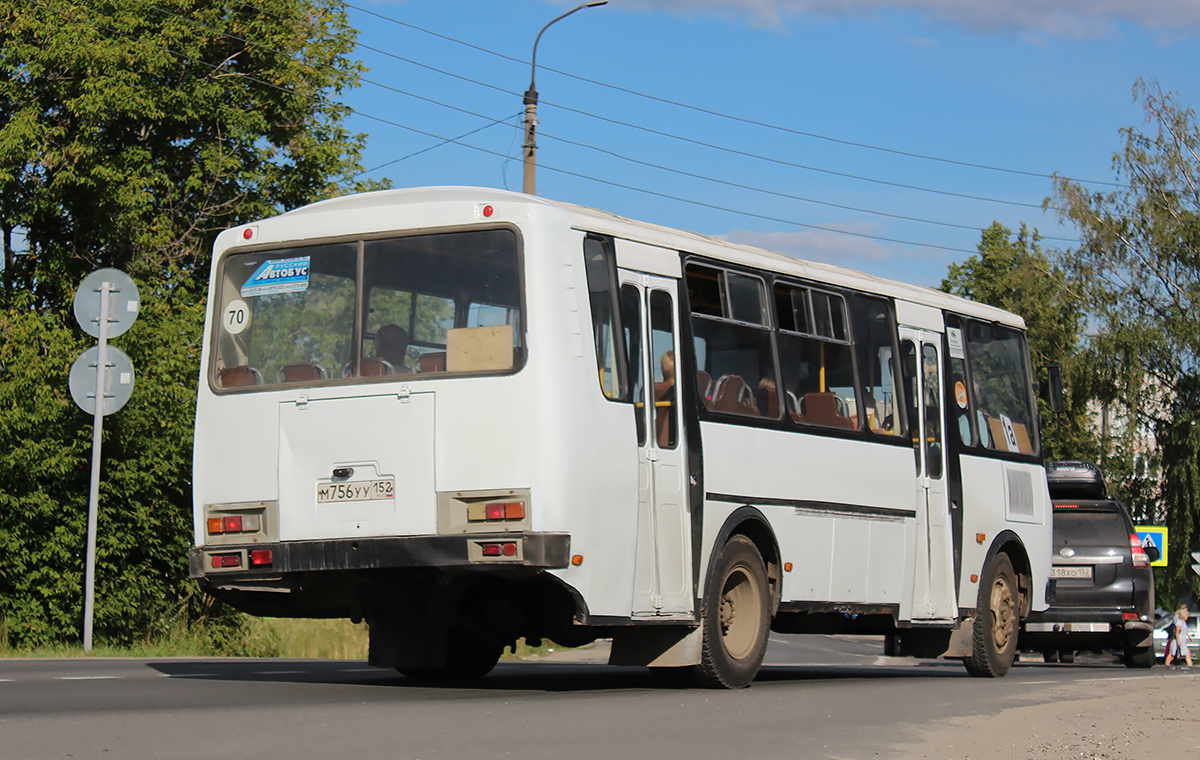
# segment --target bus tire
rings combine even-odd
[[[464,628],[452,628],[449,633],[446,661],[443,667],[396,667],[400,675],[419,680],[457,682],[466,682],[478,680],[490,673],[497,663],[503,651],[503,646],[498,645],[485,636]]]
[[[745,536],[735,535],[724,545],[716,558],[701,613],[702,641],[701,662],[693,667],[694,678],[701,685],[716,688],[737,689],[749,685],[757,674],[765,654],[769,632],[769,586],[764,563],[756,546]]]
[[[1020,602],[1016,576],[1011,561],[1006,553],[1000,552],[991,561],[985,571],[979,590],[973,631],[972,654],[963,661],[970,675],[978,677],[1001,677],[1007,674],[1016,658]]]

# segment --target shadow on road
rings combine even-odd
[[[391,670],[371,667],[360,661],[290,660],[200,660],[149,661],[148,666],[170,678],[234,682],[333,684],[431,692],[543,692],[558,693],[639,690],[685,690],[694,688],[686,669],[657,669],[611,666],[595,663],[563,663],[550,661],[502,662],[484,679],[470,682],[458,682],[407,678]],[[901,665],[765,665],[755,682],[761,684],[861,680],[967,678],[965,671],[955,663],[925,663],[908,661]]]

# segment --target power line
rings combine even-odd
[[[940,194],[967,199],[1040,209],[1040,205],[995,199],[927,188],[901,183],[896,183],[798,164],[757,154],[716,145],[680,136],[563,106],[555,107],[611,123],[733,154],[782,165],[913,190]],[[805,198],[734,182],[721,180],[636,159],[608,150],[578,142],[546,135],[552,139],[602,152],[630,162],[665,171],[752,191],[830,207],[902,220],[963,229],[978,229],[974,226],[930,220]],[[498,120],[479,113],[363,77],[362,82],[399,94],[472,116],[486,121],[485,127],[465,133],[459,137],[467,137],[483,129],[505,121],[510,117]],[[161,13],[181,20],[195,27],[282,55],[287,53],[244,39],[161,8],[146,0],[137,0],[143,5]],[[424,153],[454,141],[446,140],[433,146],[398,158],[363,172],[374,171]],[[514,94],[483,82],[467,79],[470,83],[490,87],[508,95]],[[399,56],[392,56],[406,62],[421,66],[427,65]],[[361,46],[385,55],[393,55],[387,51],[363,45]],[[427,68],[452,76],[459,76],[431,67]],[[1076,243],[1068,238],[1047,238]]]
[[[732,214],[772,221],[797,227],[870,240],[963,253],[974,254],[975,250],[851,231],[732,208],[608,180],[578,172],[542,164],[545,170],[618,188]],[[346,111],[368,119],[441,141],[436,147],[450,143],[508,160],[510,156],[465,142],[460,138],[449,138],[349,107],[322,96],[300,93],[292,89],[277,85],[247,73],[239,73],[242,79],[278,91],[323,104],[343,107]],[[88,23],[105,32],[135,42],[146,44],[175,56],[187,64],[198,64],[215,71],[222,71],[221,67],[152,42],[148,43],[142,38],[136,38],[87,18]],[[32,0],[35,4],[52,11],[65,18],[70,18],[65,12],[50,7],[40,0]],[[485,126],[491,126],[513,117],[506,117]]]
[[[965,161],[901,150],[814,133],[729,114],[603,82],[546,66],[541,66],[544,70],[589,84],[703,114],[798,136],[821,140],[846,146],[964,167],[1044,179],[1055,179],[1054,175],[1041,172],[1034,172]],[[403,21],[385,15],[348,2],[346,7],[410,29],[512,62],[529,66],[529,62]],[[1102,180],[1086,180],[1063,177],[1076,183],[1123,187],[1120,183]]]
[[[1042,209],[1041,204],[994,198],[926,187],[859,175],[798,163],[706,142],[633,123],[604,116],[542,99],[542,104],[589,118],[730,154],[752,158],[781,166],[885,186],[975,201],[1035,209]],[[434,66],[385,50],[359,42],[359,47],[416,67],[477,86],[489,89],[514,98],[519,97],[519,93],[479,80]],[[445,38],[471,48],[480,50],[510,61],[521,62],[514,58],[447,37]],[[364,9],[364,12],[441,37],[445,36]],[[1053,175],[1025,173],[1029,176],[1041,179],[1053,179]],[[360,10],[357,6],[347,5]]]
[[[465,133],[454,138],[446,138],[436,144],[384,163],[357,173],[351,178],[374,172],[400,162],[434,150],[448,144],[457,143],[463,139],[502,123],[506,123],[508,120],[521,117],[523,113],[519,113],[498,120],[494,120],[483,126]]]
[[[827,201],[804,197],[730,181],[673,168],[627,156],[608,149],[552,135],[542,131],[541,136],[566,144],[595,151],[632,163],[650,168],[743,190],[770,195],[786,199],[860,213],[886,217],[899,220],[973,231],[981,230],[979,226],[933,220],[858,207]],[[1047,236],[1042,239],[1078,243],[1077,239]]]
[[[834,176],[904,189],[976,201],[1036,209],[1041,209],[1041,204],[1006,200],[942,190],[869,177],[797,163],[714,144],[623,121],[547,101],[549,106],[590,118],[711,149],[788,167]],[[516,93],[485,82],[440,69],[421,62],[355,41],[358,47],[413,65],[478,86],[485,87],[511,97],[516,97]],[[488,121],[488,127],[498,122],[482,114],[363,77],[361,81],[370,85]],[[282,55],[288,55],[284,51],[274,50],[265,46],[205,25],[154,5],[147,0],[136,0],[143,5],[207,31],[227,36],[251,46],[263,48]],[[522,63],[516,59],[367,10],[348,4],[348,6],[389,21],[512,61]],[[886,212],[842,206],[846,210],[938,225],[975,229],[971,226],[913,218]],[[388,162],[371,170],[375,170],[427,152],[429,148]],[[725,183],[778,196],[774,191],[764,190],[736,183]],[[649,166],[686,175],[690,173],[643,162],[639,162]],[[1046,238],[1070,242],[1078,242],[1065,238]],[[612,153],[633,162],[639,161]],[[264,11],[278,20],[280,16]],[[443,142],[433,148],[447,144]],[[795,196],[784,196],[802,200]]]

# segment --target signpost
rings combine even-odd
[[[121,350],[107,345],[108,338],[122,335],[133,324],[139,309],[140,299],[136,284],[122,271],[106,268],[91,273],[80,285],[75,295],[74,308],[76,319],[86,333],[98,338],[98,345],[87,350],[77,359],[70,371],[69,384],[73,399],[86,412],[93,414],[92,462],[89,501],[84,615],[83,651],[90,651],[92,647],[96,541],[103,416],[119,410],[128,400],[132,392],[134,372],[131,362]]]

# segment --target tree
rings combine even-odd
[[[1016,235],[997,221],[982,232],[977,254],[958,264],[951,264],[940,290],[1015,312],[1025,318],[1034,376],[1045,380],[1048,366],[1056,365],[1062,367],[1066,392],[1063,413],[1051,414],[1046,399],[1039,399],[1043,428],[1043,450],[1047,459],[1096,459],[1098,443],[1088,422],[1087,407],[1094,395],[1094,388],[1091,357],[1081,345],[1084,317],[1077,292],[1064,271],[1052,264],[1041,248],[1039,235],[1022,226]]]
[[[1177,599],[1195,587],[1186,559],[1200,537],[1200,501],[1197,496],[1200,438],[1195,429],[1200,419],[1200,323],[1195,314],[1200,301],[1200,136],[1194,111],[1183,107],[1174,94],[1165,94],[1157,83],[1139,80],[1132,92],[1143,105],[1151,130],[1123,129],[1124,150],[1114,155],[1113,164],[1119,183],[1115,190],[1096,193],[1069,179],[1057,178],[1051,205],[1081,232],[1081,245],[1061,258],[1081,283],[1099,331],[1094,343],[1098,360],[1131,414],[1130,425],[1143,432],[1142,439],[1161,456],[1160,496],[1171,533],[1170,557],[1175,558],[1167,572],[1164,598]]]
[[[0,308],[0,617],[13,644],[74,640],[80,629],[90,436],[90,419],[73,405],[66,388],[66,372],[77,354],[91,344],[73,323],[71,294],[87,272],[104,265],[125,269],[143,293],[140,319],[117,343],[131,356],[138,376],[129,405],[106,420],[97,571],[96,635],[117,643],[150,638],[196,594],[187,578],[186,551],[191,542],[190,447],[209,254],[218,230],[350,190],[372,189],[375,185],[354,182],[365,137],[349,133],[342,123],[350,111],[336,97],[359,81],[362,66],[348,58],[355,42],[341,3],[333,0],[91,0],[60,2],[0,0],[0,227],[5,253]]]

